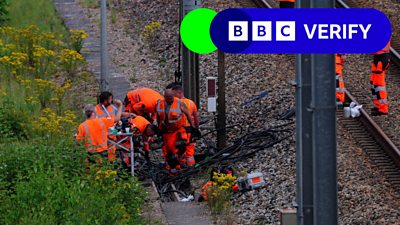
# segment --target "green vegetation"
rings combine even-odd
[[[59,34],[66,34],[66,30],[61,21],[59,17],[57,17],[55,9],[52,0],[36,0],[32,1],[26,0],[11,0],[9,8],[9,18],[10,20],[7,25],[18,28],[24,28],[30,25],[35,25],[39,27],[43,31],[51,32]]]
[[[50,0],[13,0],[10,7],[10,20],[7,26],[0,27],[0,224],[144,224],[141,212],[145,199],[145,193],[136,180],[124,173],[115,171],[113,165],[95,165],[89,166],[86,162],[86,150],[75,145],[73,136],[79,123],[76,105],[86,101],[79,90],[85,90],[91,80],[83,69],[85,59],[79,52],[82,47],[83,39],[87,38],[87,34],[81,31],[66,32],[56,15]]]
[[[126,178],[121,175],[117,176],[116,172],[105,168],[96,172],[92,171],[84,171],[82,166],[85,156],[82,149],[77,148],[68,140],[61,139],[57,142],[49,142],[43,139],[36,139],[31,143],[6,143],[0,144],[0,194],[0,224],[112,224],[143,224],[139,209],[143,203],[144,193],[141,187],[135,180]],[[93,175],[82,176],[85,172]],[[118,181],[121,177],[125,180]]]
[[[0,0],[0,24],[4,24],[7,20],[8,22],[8,0]]]
[[[237,178],[230,174],[216,173],[214,172],[213,176],[214,180],[213,186],[207,191],[208,200],[207,202],[214,220],[217,221],[217,224],[228,224],[226,225],[234,224],[234,216],[232,215],[231,208],[232,206],[230,201],[232,194],[232,187],[236,179]]]
[[[88,8],[95,8],[99,7],[99,0],[79,0],[83,6],[87,7]]]

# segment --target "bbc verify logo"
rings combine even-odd
[[[391,26],[387,17],[379,11],[374,9],[230,9],[220,12],[214,19],[210,28],[210,32],[213,43],[222,51],[230,53],[257,54],[280,53],[288,53],[292,54],[303,53],[373,53],[382,49],[389,42],[391,35]]]
[[[373,9],[256,9],[245,8],[241,9],[227,9],[218,13],[209,9],[202,8],[189,13],[182,22],[180,31],[182,40],[186,47],[192,51],[201,54],[207,54],[218,49],[226,53],[249,54],[271,54],[275,53],[286,54],[327,54],[344,53],[348,54],[357,53],[374,53],[384,48],[390,39],[392,31],[390,20],[380,11]]]
[[[337,24],[314,24],[311,26],[307,24],[304,24],[304,31],[306,34],[308,39],[352,39],[357,37],[357,35],[361,35],[364,40],[368,38],[368,33],[372,25],[371,23],[365,26],[362,24],[343,24],[343,27]],[[279,41],[296,41],[296,21],[277,21],[275,24],[275,35],[274,40]],[[255,21],[251,22],[252,30],[251,41],[272,41],[272,21]],[[229,41],[249,41],[249,22],[245,21],[229,21]]]
[[[255,21],[251,23],[252,31],[251,40],[256,41],[272,41],[272,21]],[[229,41],[249,41],[249,22],[245,21],[229,21]],[[296,33],[296,28],[295,30],[296,22],[294,21],[277,21],[275,25],[276,29],[276,36],[274,40],[279,41],[295,41]]]

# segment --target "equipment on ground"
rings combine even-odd
[[[237,185],[238,185],[239,191],[246,191],[255,189],[260,188],[265,186],[265,181],[262,173],[258,172],[253,172],[255,173],[251,173],[243,177],[239,177],[236,181]]]

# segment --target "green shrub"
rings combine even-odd
[[[28,138],[29,132],[29,125],[31,124],[28,115],[24,112],[16,108],[14,103],[6,100],[7,101],[0,102],[0,142],[2,141],[9,140],[24,139]]]
[[[8,0],[0,0],[0,25],[2,25],[9,20],[8,16],[9,12],[8,8],[9,4]]]
[[[118,174],[106,166],[96,171],[88,171],[83,168],[85,164],[85,150],[73,145],[70,140],[59,140],[59,142],[50,142],[46,140],[37,139],[30,144],[24,143],[16,143],[0,144],[0,194],[0,224],[144,224],[140,214],[145,197],[144,191],[137,181],[126,174]]]

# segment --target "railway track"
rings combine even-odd
[[[361,117],[355,119],[351,118],[347,119],[340,116],[340,120],[339,120],[352,135],[362,149],[367,153],[369,157],[381,170],[385,177],[394,187],[400,193],[400,151],[396,144],[400,143],[398,139],[393,140],[388,136],[368,113],[365,109],[361,109]],[[392,40],[391,55],[392,68],[391,69],[391,76],[387,78],[389,82],[392,82],[400,86],[400,55],[398,50],[400,50],[400,42],[396,40]],[[362,104],[370,100],[365,97],[361,91],[355,91],[351,93],[347,91],[345,96],[351,101]],[[252,0],[251,2],[256,6],[262,8],[270,8],[277,7],[276,1],[262,0]],[[336,3],[338,7],[347,8],[356,7],[360,4],[352,0],[347,1],[337,0]],[[342,109],[337,112],[342,114]]]

